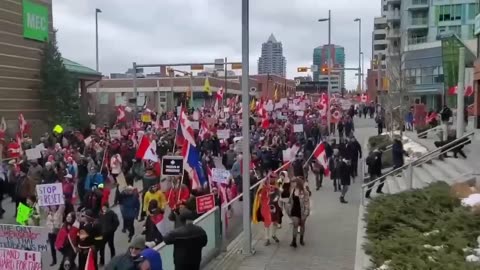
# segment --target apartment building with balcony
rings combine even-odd
[[[478,13],[478,0],[381,0],[381,15],[387,20],[386,33],[387,41],[385,63],[385,74],[391,80],[397,80],[402,79],[408,94],[409,102],[422,102],[432,109],[439,108],[442,104],[445,91],[444,83],[441,41],[442,36],[453,34],[457,35],[462,41],[469,43],[474,37],[474,27],[475,17]],[[375,54],[380,54],[381,50],[375,50],[382,42],[378,41],[379,33],[376,25],[383,20],[375,19],[374,31],[372,35],[374,54],[372,59],[376,59]],[[402,77],[391,73],[391,69],[402,70]],[[372,76],[377,76],[378,72],[372,72]],[[389,83],[394,89],[394,83]],[[372,65],[372,70],[376,67]]]

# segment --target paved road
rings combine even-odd
[[[358,213],[361,197],[360,180],[353,183],[346,197],[348,204],[340,204],[339,199],[339,193],[334,192],[332,182],[327,178],[322,188],[318,191],[313,192],[311,199],[312,203],[311,215],[307,221],[305,238],[306,246],[294,249],[289,246],[291,239],[291,227],[286,223],[278,233],[280,243],[265,247],[263,239],[263,233],[258,234],[262,229],[262,225],[256,226],[252,229],[257,233],[257,243],[255,247],[255,255],[244,258],[228,269],[247,270],[267,269],[283,270],[300,269],[331,270],[349,270],[354,269],[356,248]],[[355,118],[356,136],[362,145],[369,136],[376,135],[373,119],[361,119]]]

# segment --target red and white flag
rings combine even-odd
[[[207,134],[209,134],[208,124],[207,124],[205,120],[200,120],[200,124],[198,136],[199,136],[200,140],[204,140]]]
[[[19,130],[21,134],[22,138],[24,133],[27,133],[27,125],[28,125],[22,113],[21,112],[18,118],[19,124]]]
[[[360,100],[362,103],[367,103],[369,99],[368,100],[368,95],[366,93],[363,93],[362,95],[361,93]]]
[[[117,109],[117,123],[121,122],[125,122],[126,121],[126,117],[125,108],[124,106],[118,106]]]
[[[474,94],[474,90],[472,86],[466,86],[464,92],[464,96],[466,96],[468,97],[473,95]],[[456,95],[458,87],[456,86],[454,86],[449,88],[448,93],[450,95]]]
[[[136,154],[136,158],[139,158],[143,160],[150,160],[154,162],[158,162],[158,157],[156,153],[156,144],[154,140],[151,143],[147,137],[148,136],[142,136],[142,138],[137,151]]]
[[[167,226],[168,225],[165,218],[164,214],[156,214],[158,215],[154,215],[150,216],[151,221],[153,222],[158,230],[162,235],[166,235],[168,233],[169,229]]]
[[[224,95],[224,90],[222,86],[216,93],[216,96],[214,106],[214,110],[216,115],[218,116],[220,112],[219,111],[219,105],[222,103]]]
[[[93,249],[91,247],[88,252],[87,258],[84,270],[97,270],[95,259],[95,253]]]
[[[1,118],[0,127],[0,140],[4,140],[5,138],[6,131],[7,127],[6,122],[4,118],[4,117]]]
[[[328,160],[326,154],[325,147],[325,143],[323,142],[319,144],[318,144],[313,153],[313,156],[324,168],[325,175],[329,175],[329,171]]]

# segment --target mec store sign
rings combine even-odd
[[[27,0],[23,0],[23,34],[25,38],[42,41],[47,41],[49,33],[49,17],[48,8],[43,5],[37,4]]]

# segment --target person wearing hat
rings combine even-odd
[[[143,211],[147,213],[148,216],[150,214],[148,208],[149,206],[151,201],[157,201],[158,207],[163,210],[167,204],[167,200],[163,192],[159,189],[159,185],[152,185],[148,190],[144,196],[143,209]]]
[[[119,198],[119,202],[121,213],[123,220],[123,225],[122,232],[125,233],[128,231],[128,242],[130,242],[132,238],[135,233],[134,222],[135,219],[138,215],[140,211],[140,204],[138,192],[134,188],[133,186],[129,185],[120,193]]]
[[[102,209],[99,216],[99,221],[103,238],[99,245],[100,265],[104,265],[105,259],[105,247],[107,243],[110,250],[110,258],[114,258],[115,254],[114,236],[117,229],[119,225],[119,220],[117,214],[109,208],[108,202],[106,202],[102,205]]]
[[[57,180],[57,176],[54,170],[52,162],[48,162],[48,160],[45,164],[45,167],[43,168],[42,175],[42,183],[47,184],[55,183]]]
[[[143,190],[150,190],[151,187],[155,185],[159,185],[160,183],[159,177],[157,177],[154,173],[152,166],[148,166],[146,169],[145,176],[144,174],[142,182],[143,186]],[[141,214],[140,219],[139,221],[143,221],[145,219],[146,215],[146,211],[144,211],[148,206],[149,205],[145,205],[145,201],[144,201],[146,193],[145,191],[142,195],[142,210]]]
[[[97,261],[96,257],[95,245],[97,241],[95,238],[101,233],[101,228],[97,222],[96,223],[93,211],[88,209],[81,215],[80,225],[78,233],[78,259],[79,269],[85,269],[86,267],[89,254],[92,254],[94,257],[93,261],[96,269],[97,269]]]
[[[206,232],[203,228],[193,223],[195,216],[192,212],[186,209],[179,209],[179,217],[183,226],[176,228],[164,236],[164,241],[166,245],[174,245],[174,258],[175,270],[199,270],[202,256],[202,249],[206,246],[208,239]]]
[[[140,257],[142,251],[146,248],[146,244],[145,237],[141,236],[136,236],[130,244],[126,253],[114,257],[105,268],[105,270],[127,270],[138,269],[139,265],[142,261]]]

